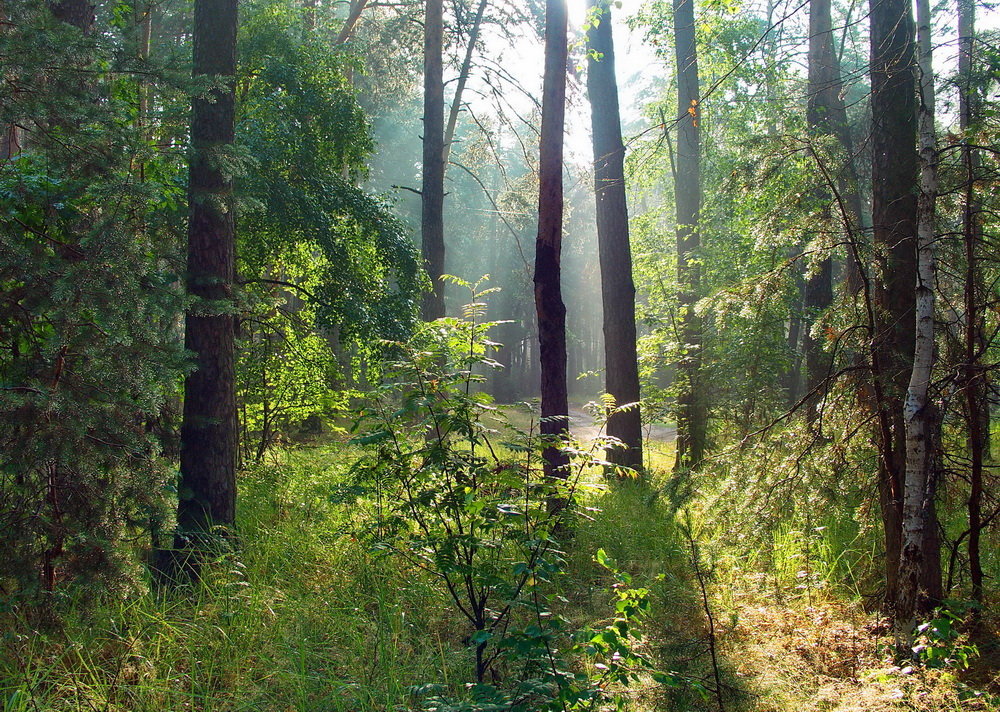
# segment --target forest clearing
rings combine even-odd
[[[987,0],[294,0],[0,0],[0,712],[863,712],[1000,711],[1000,481],[996,456],[1000,319],[1000,13]]]

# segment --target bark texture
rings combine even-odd
[[[986,342],[980,290],[980,246],[983,240],[982,209],[975,182],[981,172],[981,158],[978,151],[970,145],[974,141],[970,135],[978,118],[979,106],[977,92],[972,75],[973,59],[975,52],[975,0],[958,0],[959,83],[959,122],[965,141],[962,158],[965,174],[965,185],[963,199],[963,242],[965,255],[964,296],[965,318],[963,367],[961,385],[964,396],[964,415],[966,423],[970,489],[967,507],[969,524],[968,549],[972,598],[983,604],[983,572],[981,558],[981,535],[983,527],[984,465],[990,451],[989,413],[987,372],[982,362]]]
[[[627,409],[610,413],[607,423],[607,434],[620,440],[625,448],[609,448],[606,455],[607,461],[638,470],[642,469],[642,426],[639,406],[640,388],[637,363],[635,301],[624,172],[625,149],[622,138],[618,91],[616,79],[610,5],[591,0],[590,7],[601,7],[600,23],[587,34],[590,53],[587,84],[591,108],[597,226],[601,275],[606,381],[606,392],[614,397],[616,406],[636,405]]]
[[[433,285],[432,291],[425,294],[422,306],[422,319],[429,321],[445,316],[444,285],[440,278],[444,272],[445,253],[443,216],[444,194],[444,115],[443,58],[443,13],[442,0],[426,0],[424,34],[424,90],[422,204],[421,230],[424,267]]]
[[[236,56],[237,0],[196,0],[194,8],[194,74],[221,77],[226,85],[213,91],[211,98],[194,99],[191,129],[192,151],[189,173],[188,292],[198,300],[186,315],[185,347],[196,355],[196,369],[186,378],[180,455],[181,485],[178,515],[179,545],[183,548],[191,543],[184,536],[205,534],[214,526],[230,527],[235,521],[237,444],[237,423],[234,380],[234,330],[233,299],[235,228],[231,179],[221,168],[219,157],[232,146],[234,138],[234,81]]]
[[[541,369],[541,435],[551,443],[544,451],[544,470],[547,477],[566,478],[569,458],[554,442],[568,433],[566,311],[561,292],[561,263],[563,198],[563,137],[565,121],[566,72],[568,54],[567,37],[567,12],[564,0],[546,0],[545,58],[539,167],[539,212],[535,254],[534,287]],[[565,506],[565,502],[552,501],[549,508],[557,509]]]
[[[840,218],[849,240],[856,240],[862,227],[863,213],[858,174],[854,158],[855,148],[844,100],[844,91],[839,58],[834,41],[830,0],[810,0],[810,16],[807,121],[812,136],[835,136],[843,157],[830,173],[836,184],[828,186],[830,191],[837,190]],[[863,266],[858,263],[853,252],[848,250],[846,279],[849,294],[857,294],[862,288]]]
[[[918,73],[919,77],[918,103],[920,190],[918,201],[918,266],[915,290],[915,341],[913,363],[904,409],[906,454],[899,589],[895,613],[896,642],[903,649],[910,649],[918,615],[929,613],[940,596],[940,584],[928,586],[935,568],[940,579],[940,552],[929,548],[928,530],[938,528],[934,506],[937,478],[934,444],[940,441],[940,423],[930,397],[930,387],[935,359],[934,315],[936,274],[935,248],[935,211],[938,189],[934,81],[932,62],[931,20],[928,0],[917,0]]]
[[[699,225],[701,201],[700,166],[700,135],[701,111],[693,0],[673,0],[675,27],[675,48],[678,79],[678,105],[675,183],[677,267],[679,288],[680,336],[682,351],[677,371],[678,376],[676,462],[678,468],[698,467],[704,456],[707,436],[707,408],[700,377],[702,358],[702,323],[694,308],[700,293],[700,267],[697,260],[700,247]]]
[[[860,224],[861,207],[852,155],[852,142],[845,108],[839,61],[834,44],[830,0],[810,0],[807,121],[810,136],[815,139],[834,136],[843,152],[843,160],[831,175],[835,176],[836,185],[827,186],[816,197],[824,206],[824,223],[830,223],[832,193],[835,189],[841,197],[842,211],[841,217],[848,239],[854,239]],[[830,371],[831,359],[823,350],[821,340],[813,336],[812,327],[817,317],[831,305],[833,300],[833,267],[831,257],[827,253],[807,278],[804,290],[804,323],[802,346],[805,364],[806,418],[809,423],[815,423],[820,414],[828,386],[826,380]],[[857,292],[861,269],[850,254],[848,260],[848,285],[851,293]]]
[[[872,207],[874,247],[877,253],[876,308],[870,352],[872,372],[872,406],[877,415],[880,458],[878,477],[879,498],[884,532],[886,592],[885,601],[889,608],[895,605],[898,589],[905,465],[905,431],[903,419],[903,404],[912,364],[914,336],[914,284],[916,277],[916,245],[917,179],[914,27],[909,0],[870,0],[872,134],[871,139],[873,194]]]
[[[93,28],[95,20],[95,12],[96,6],[85,0],[62,0],[58,2],[52,2],[49,6],[54,17],[61,21],[79,28],[85,35],[89,35]]]

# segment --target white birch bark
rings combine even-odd
[[[910,647],[918,614],[927,602],[922,587],[928,554],[924,547],[927,527],[937,525],[931,518],[936,485],[933,460],[931,429],[935,423],[928,396],[934,361],[934,316],[936,269],[934,242],[935,238],[935,206],[938,189],[934,83],[932,66],[931,19],[928,0],[916,0],[919,87],[918,96],[918,121],[920,184],[917,227],[918,247],[918,264],[915,301],[916,327],[913,365],[904,406],[906,449],[906,473],[904,489],[902,547],[900,563],[899,592],[895,614],[896,641],[901,650]]]

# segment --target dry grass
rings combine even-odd
[[[738,674],[753,692],[748,709],[757,712],[915,712],[984,711],[1000,709],[994,696],[979,694],[963,680],[983,675],[984,670],[958,671],[894,665],[890,654],[891,644],[885,623],[856,605],[833,600],[778,605],[748,596],[739,601],[738,623],[724,640],[725,654],[738,665]],[[995,669],[987,672],[992,689],[1000,679]]]

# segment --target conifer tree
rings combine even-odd
[[[235,391],[235,347],[234,292],[235,226],[231,164],[225,159],[234,142],[237,0],[196,0],[194,15],[194,77],[211,78],[217,83],[208,95],[194,98],[191,130],[192,152],[189,169],[188,293],[196,299],[186,316],[185,347],[195,354],[195,368],[186,379],[180,456],[181,478],[177,521],[178,529],[176,546],[183,548],[197,543],[215,527],[231,527],[235,521],[236,494],[237,434]]]

